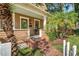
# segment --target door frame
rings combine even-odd
[[[40,20],[38,19],[34,19],[34,29],[35,27],[35,21],[38,21],[39,23],[39,28],[40,26]],[[39,33],[38,35],[40,35]]]

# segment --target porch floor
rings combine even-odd
[[[35,35],[30,37],[34,40],[38,40],[39,39],[39,35]]]

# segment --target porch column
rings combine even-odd
[[[15,13],[13,11],[12,15],[12,19],[13,23],[12,22],[13,27],[13,30],[15,30]]]
[[[28,40],[30,37],[30,29],[28,29]]]
[[[45,31],[46,28],[46,16],[43,16],[43,21],[44,19],[43,27]]]
[[[42,29],[39,29],[39,37],[42,37]]]
[[[30,37],[30,32],[29,23],[29,19],[28,21],[28,40]]]

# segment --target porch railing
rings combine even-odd
[[[0,43],[0,56],[11,56],[11,43],[10,42],[8,43]]]
[[[70,43],[71,42],[66,42],[66,40],[63,40],[63,56],[77,56],[77,46],[75,45],[74,44],[71,48]]]

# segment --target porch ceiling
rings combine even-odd
[[[20,4],[12,4],[14,7],[13,12],[15,12],[19,13],[33,17],[41,19],[43,19],[43,16],[47,16],[42,13],[35,10],[33,10],[29,8],[28,7],[30,6],[26,7],[28,6],[24,7],[24,5]]]

